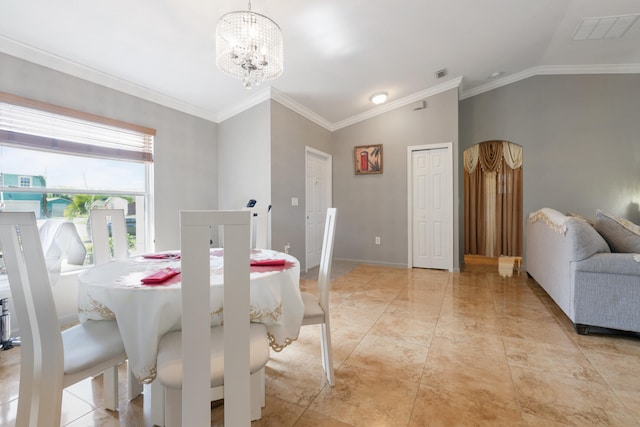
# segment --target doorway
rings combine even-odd
[[[305,229],[306,261],[305,266],[306,270],[319,265],[322,248],[325,221],[327,208],[332,207],[332,156],[328,154],[310,147],[306,147],[305,152],[306,159],[305,188],[305,209],[306,221]]]
[[[427,268],[453,270],[453,166],[452,143],[445,143],[420,146],[408,147],[408,263],[409,267]]]
[[[523,154],[522,146],[506,141],[491,140],[476,144],[464,151],[464,255],[480,255],[489,257],[510,256],[522,257],[522,248],[523,196],[522,192]]]

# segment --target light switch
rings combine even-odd
[[[297,197],[292,197],[291,200],[291,206],[293,207],[297,207],[299,203]]]

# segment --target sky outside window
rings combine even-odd
[[[46,180],[47,188],[70,188],[84,190],[105,190],[138,192],[145,191],[145,164],[141,163],[78,156],[0,146],[0,172],[7,174],[43,176]]]

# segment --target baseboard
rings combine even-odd
[[[347,262],[351,263],[362,264],[375,265],[393,267],[404,268],[408,268],[408,265],[405,263],[393,263],[385,262],[370,260],[348,259],[342,258],[335,258],[334,256],[333,261]]]

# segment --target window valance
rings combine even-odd
[[[92,115],[3,93],[0,93],[0,143],[16,147],[93,157],[144,162],[153,162],[153,144],[155,130]]]
[[[522,147],[507,141],[486,141],[475,145],[464,151],[464,168],[467,173],[473,173],[479,164],[484,173],[493,172],[500,170],[503,158],[508,167],[512,169],[519,169],[522,165]]]

